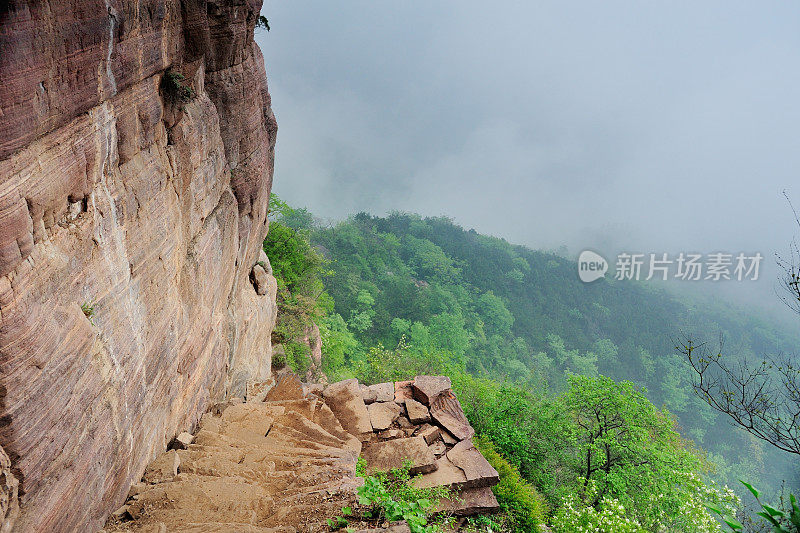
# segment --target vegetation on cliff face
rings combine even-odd
[[[319,323],[323,340],[323,369],[332,380],[351,376],[372,383],[421,374],[448,374],[487,455],[510,465],[497,470],[504,476],[495,491],[504,508],[503,527],[505,531],[533,531],[531,524],[545,521],[556,531],[719,531],[720,525],[706,505],[711,504],[731,516],[740,503],[736,495],[720,484],[740,478],[765,482],[790,477],[789,466],[763,444],[731,426],[691,392],[691,371],[675,351],[672,339],[678,330],[720,331],[746,355],[775,352],[792,344],[789,337],[759,320],[720,307],[700,314],[690,303],[641,285],[602,281],[586,286],[577,280],[574,263],[553,253],[539,252],[464,230],[446,219],[397,214],[382,218],[360,214],[329,228],[318,225],[308,211],[280,205],[265,246],[281,284],[292,295],[283,297],[282,308],[302,294],[308,297],[306,311],[296,316]],[[304,364],[296,356],[291,365]]]

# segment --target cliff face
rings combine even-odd
[[[211,401],[244,393],[248,381],[268,379],[271,357],[270,336],[276,313],[274,278],[265,295],[258,295],[249,278],[266,232],[276,130],[261,53],[252,37],[262,0],[13,0],[0,6],[0,444],[10,460],[1,462],[0,512],[7,512],[3,530],[49,531],[96,530],[109,512],[125,499],[128,487],[177,432],[192,428]],[[164,72],[181,73],[195,94],[187,103],[175,98]],[[18,483],[19,511],[12,501]]]

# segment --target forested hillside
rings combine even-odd
[[[302,344],[295,341],[306,319],[319,323],[323,342],[323,370],[330,378],[356,375],[365,381],[392,378],[414,371],[453,374],[461,397],[474,399],[464,407],[475,426],[521,473],[545,499],[552,515],[577,506],[567,502],[581,486],[580,501],[602,512],[602,499],[612,495],[649,531],[661,526],[696,531],[714,530],[686,526],[705,514],[697,495],[708,491],[707,500],[730,498],[723,490],[713,488],[713,480],[731,484],[746,478],[776,491],[782,481],[795,482],[798,474],[785,457],[732,425],[692,393],[692,374],[674,344],[684,334],[694,334],[716,342],[721,334],[739,357],[796,351],[797,337],[734,307],[701,305],[640,282],[606,280],[585,284],[578,280],[575,262],[555,254],[533,250],[462,228],[445,218],[425,218],[404,213],[379,218],[362,213],[332,226],[320,226],[308,211],[292,209],[278,201],[266,247],[281,285],[284,308],[293,310],[280,320],[276,340],[285,344],[289,364],[303,372],[308,360]],[[628,442],[618,434],[613,444],[622,446],[620,458],[634,450],[651,468],[645,472],[636,460],[600,463],[601,476],[581,464],[596,444],[582,436],[575,409],[597,395],[615,398],[626,422],[644,429],[644,441]],[[671,478],[668,487],[654,484],[661,493],[673,491],[657,508],[632,496],[655,477]],[[671,522],[657,514],[672,506]],[[680,515],[679,508],[693,509],[695,516]]]

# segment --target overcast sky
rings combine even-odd
[[[762,252],[771,268],[775,251],[784,251],[795,232],[792,214],[780,191],[786,188],[800,208],[800,2],[667,2],[604,2],[344,1],[268,0],[262,12],[269,19],[272,31],[259,33],[279,128],[274,191],[294,205],[306,206],[321,217],[340,218],[364,209],[378,215],[395,210],[450,216],[463,226],[537,248],[595,249],[609,254],[620,249],[636,251]]]

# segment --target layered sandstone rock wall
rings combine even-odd
[[[269,278],[266,294],[258,295],[249,277],[266,233],[276,131],[261,54],[252,37],[262,0],[13,0],[0,5],[0,446],[10,459],[10,469],[1,461],[0,511],[8,515],[2,531],[93,531],[102,525],[108,512],[123,502],[130,484],[179,431],[191,429],[211,401],[245,392],[248,381],[268,379],[271,355],[270,336],[276,313],[274,279]],[[162,80],[167,70],[182,74],[196,96],[186,103],[170,98]],[[13,500],[19,490],[19,511]]]

